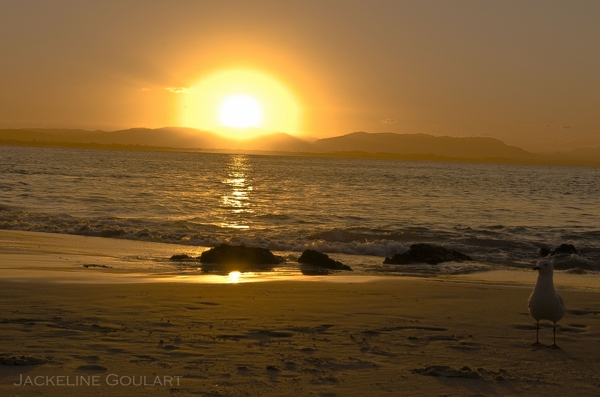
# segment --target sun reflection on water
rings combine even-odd
[[[226,209],[229,214],[234,215],[232,219],[227,220],[221,224],[222,227],[240,229],[245,229],[249,228],[240,217],[244,214],[250,214],[254,212],[251,205],[250,196],[253,188],[249,183],[247,174],[251,167],[248,162],[248,157],[244,155],[232,155],[228,168],[228,177],[220,181],[230,189],[227,193],[222,196],[222,208]]]
[[[241,272],[237,271],[233,271],[228,274],[228,279],[230,283],[239,283],[241,274]]]

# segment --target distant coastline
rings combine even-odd
[[[211,133],[191,129],[175,128],[135,129],[111,132],[97,131],[70,130],[18,129],[0,129],[0,146],[50,147],[74,149],[137,151],[189,152],[291,156],[310,157],[397,160],[414,161],[457,162],[592,167],[600,167],[600,148],[581,148],[564,153],[544,154],[532,153],[491,138],[469,138],[435,137],[423,134],[401,134],[383,133],[379,134],[355,133],[338,137],[322,139],[310,144],[298,138],[282,133],[268,135],[247,141],[234,141],[219,137]],[[174,145],[163,144],[173,137]],[[144,134],[148,135],[150,143],[144,143]],[[461,155],[449,155],[444,152],[458,153]],[[379,149],[387,146],[391,149],[387,151]]]

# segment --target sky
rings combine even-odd
[[[532,151],[549,151],[600,145],[600,1],[485,1],[399,1],[260,1],[170,1],[0,0],[0,128],[73,128],[114,130],[137,127],[185,126],[210,130],[209,120],[197,116],[211,106],[217,109],[216,96],[226,94],[225,84],[247,75],[247,89],[262,89],[251,94],[264,104],[265,128],[315,138],[341,135],[357,131],[409,133],[456,136],[489,136]],[[267,124],[278,114],[281,120]]]

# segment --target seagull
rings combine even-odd
[[[544,259],[539,261],[533,269],[538,271],[538,276],[537,281],[528,303],[529,312],[536,321],[536,341],[533,345],[541,345],[539,341],[539,324],[540,320],[548,320],[553,322],[554,326],[554,343],[549,347],[554,348],[559,348],[556,344],[556,324],[564,315],[566,311],[563,298],[555,291],[553,280],[553,264],[549,259]]]

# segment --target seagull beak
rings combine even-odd
[[[535,270],[539,270],[540,268],[540,267],[536,265],[537,266],[535,266],[531,269]]]

